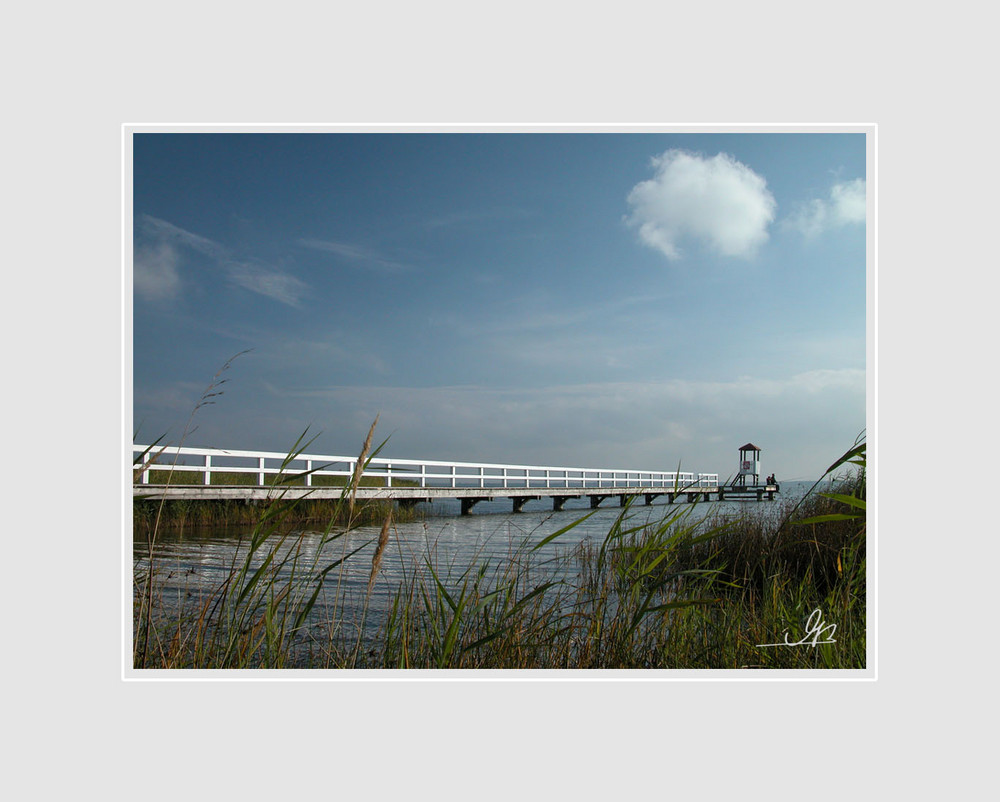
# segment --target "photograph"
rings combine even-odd
[[[868,678],[873,677],[867,506],[870,352],[875,126],[129,126],[123,129],[123,247],[131,383],[127,605],[131,620],[125,677],[191,675],[201,671],[278,672],[278,676]]]

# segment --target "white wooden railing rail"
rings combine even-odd
[[[718,474],[705,473],[536,466],[379,458],[372,458],[362,476],[384,479],[385,487],[393,487],[393,479],[405,481],[408,486],[456,488],[600,488],[605,487],[718,488]],[[133,466],[141,470],[139,484],[150,484],[150,471],[171,470],[188,473],[201,473],[203,485],[212,485],[212,472],[256,474],[256,486],[265,486],[265,476],[281,474],[281,464],[289,455],[278,452],[258,452],[189,447],[154,447],[133,444],[133,463],[148,451],[145,461],[153,454],[157,455],[155,462]],[[305,485],[312,486],[315,477],[349,477],[353,475],[358,457],[300,454],[285,467],[285,475],[306,472]]]

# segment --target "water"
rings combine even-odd
[[[551,534],[591,513],[588,499],[569,499],[563,511],[552,512],[550,500],[529,501],[520,513],[512,513],[510,499],[479,502],[471,514],[462,517],[458,500],[441,500],[419,507],[426,517],[421,521],[394,524],[376,580],[369,595],[368,587],[375,545],[380,533],[380,526],[362,527],[325,544],[322,531],[295,532],[278,551],[286,555],[290,546],[299,549],[299,566],[325,566],[358,550],[328,574],[309,625],[319,631],[335,620],[358,622],[362,608],[369,606],[368,624],[381,619],[398,589],[419,573],[432,584],[428,562],[444,585],[452,590],[460,586],[468,569],[487,564],[489,577],[506,565],[514,554],[536,545]],[[155,549],[160,609],[169,617],[182,608],[195,609],[216,590],[245,555],[251,527],[202,527],[159,531]],[[678,515],[688,525],[710,516],[759,515],[778,521],[784,512],[808,490],[811,483],[785,483],[775,501],[735,501],[667,504],[663,498],[646,507],[639,497],[627,512],[628,528],[659,522],[667,515]],[[623,510],[610,499],[586,519],[533,554],[531,581],[537,583],[553,579],[575,579],[565,574],[574,568],[560,559],[583,542],[601,543]],[[144,535],[133,540],[133,564],[140,573],[148,565],[148,548]],[[262,556],[279,541],[274,535],[259,552]]]

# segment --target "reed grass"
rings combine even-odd
[[[503,558],[478,555],[462,564],[441,559],[432,544],[409,560],[398,554],[400,579],[390,581],[381,570],[390,550],[396,513],[382,509],[378,536],[358,536],[359,521],[373,519],[354,498],[363,468],[386,443],[373,447],[374,422],[359,453],[359,468],[344,487],[322,532],[305,532],[292,526],[304,500],[284,497],[280,489],[266,505],[252,508],[257,520],[214,584],[171,603],[162,565],[155,553],[155,520],[148,541],[148,560],[135,562],[133,665],[137,668],[508,669],[858,669],[866,666],[866,447],[862,436],[826,473],[837,480],[828,491],[811,493],[776,519],[752,514],[729,517],[704,515],[702,505],[669,506],[659,521],[637,524],[628,503],[602,538],[563,548],[562,539],[593,512],[542,538],[532,534],[513,540]],[[801,636],[816,610],[835,628],[829,643],[811,645]],[[356,569],[368,581],[352,592],[347,572],[371,550],[370,564]],[[282,472],[308,444],[304,431],[282,465]],[[385,604],[370,605],[377,592]]]
[[[357,472],[351,485],[345,486],[316,548],[308,548],[306,533],[291,528],[301,498],[286,498],[282,491],[264,505],[252,530],[246,538],[241,538],[221,581],[185,609],[177,610],[171,620],[163,617],[152,589],[156,570],[151,541],[147,568],[137,570],[133,593],[137,596],[135,630],[146,634],[141,642],[137,637],[133,663],[137,667],[285,668],[295,653],[295,643],[324,588],[325,577],[364,548],[368,543],[346,550],[337,559],[321,564],[322,551],[360,525],[358,510],[350,506],[350,495],[361,475]],[[305,431],[283,462],[282,471],[303,452]],[[335,521],[346,519],[346,525],[335,529]],[[377,449],[360,462],[366,463],[378,453]]]
[[[864,469],[827,492],[810,497],[778,521],[750,514],[730,519],[702,515],[698,504],[670,510],[654,524],[633,524],[629,506],[623,509],[603,539],[553,553],[551,548],[588,515],[541,539],[522,538],[503,559],[477,558],[466,564],[442,564],[430,548],[407,567],[376,621],[369,604],[392,533],[392,517],[385,517],[378,537],[348,546],[346,528],[325,530],[323,546],[341,541],[339,553],[328,549],[305,560],[304,537],[281,529],[298,502],[275,502],[250,537],[247,551],[217,591],[193,602],[186,617],[158,627],[153,649],[136,665],[176,667],[519,669],[862,668],[866,665]],[[340,574],[360,551],[374,545],[361,612],[339,590]],[[817,607],[836,628],[834,644],[762,648],[789,633],[797,638]],[[309,625],[309,613],[321,593],[325,598],[324,619]],[[341,500],[349,507],[349,487]]]
[[[157,525],[160,531],[190,530],[200,528],[226,528],[254,526],[269,502],[264,501],[167,499],[162,502],[152,499],[134,499],[133,504],[133,531],[138,536],[144,537]],[[306,499],[300,501],[288,516],[287,524],[298,526],[317,525],[321,528],[331,521],[339,525],[346,525],[349,519],[349,511],[336,499]],[[420,520],[424,514],[417,506],[397,505],[387,500],[371,500],[355,508],[354,525],[379,525],[391,511],[397,522],[410,522]]]

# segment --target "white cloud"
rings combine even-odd
[[[866,219],[866,180],[858,178],[852,181],[835,185],[831,191],[831,200],[834,218],[838,223],[864,223]]]
[[[296,306],[308,286],[290,274],[234,260],[226,246],[149,215],[142,215],[139,220],[133,268],[134,289],[145,300],[167,300],[177,297],[182,286],[181,271],[185,252],[194,252],[208,258],[210,263],[223,270],[234,284],[287,305]]]
[[[229,264],[228,269],[230,279],[235,283],[253,292],[291,306],[298,306],[299,299],[307,289],[307,285],[295,277],[285,273],[271,271],[255,266],[243,264]]]
[[[768,238],[768,225],[773,221],[776,203],[763,178],[727,154],[720,153],[710,158],[680,150],[669,150],[652,160],[655,176],[634,186],[627,199],[632,212],[625,218],[628,225],[637,229],[642,242],[673,260],[681,258],[680,243],[686,240],[700,241],[724,256],[750,258]]]
[[[859,178],[849,181],[836,184],[831,188],[828,199],[814,199],[800,206],[786,221],[786,225],[798,230],[807,237],[814,237],[825,231],[851,224],[864,224],[866,220],[866,183],[864,179]]]
[[[170,243],[161,242],[154,245],[137,248],[135,253],[133,269],[134,292],[147,301],[160,301],[173,299],[178,294],[180,287],[180,279],[178,269],[178,255],[175,248]]]

